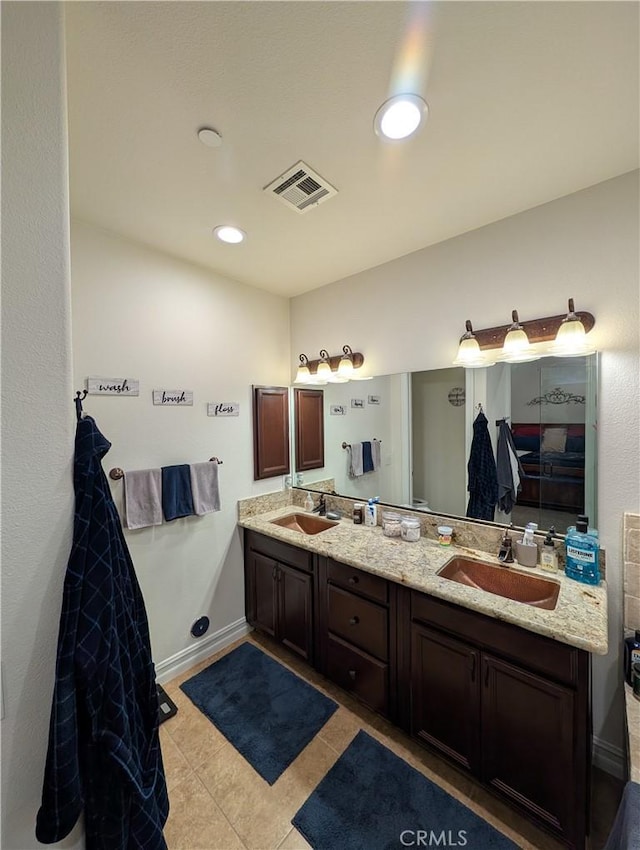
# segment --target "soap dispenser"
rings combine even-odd
[[[555,529],[552,525],[548,532],[543,543],[540,559],[540,567],[548,571],[557,572],[558,568],[558,557],[554,545]]]
[[[309,512],[313,512],[314,506],[313,499],[310,492],[307,492],[307,496],[305,500],[304,505],[305,510]]]

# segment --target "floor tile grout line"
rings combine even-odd
[[[222,807],[218,804],[206,785],[198,774],[194,772],[197,780],[211,800],[216,808],[220,813],[238,839],[241,846],[247,850],[246,845],[226,815]]]

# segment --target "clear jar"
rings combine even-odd
[[[382,514],[382,527],[384,536],[391,537],[401,537],[401,531],[402,515],[392,512],[384,511]]]
[[[410,542],[417,542],[420,538],[420,520],[413,518],[405,517],[401,523],[401,535],[403,540]]]

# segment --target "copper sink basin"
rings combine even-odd
[[[273,524],[309,535],[317,534],[330,528],[339,523],[308,513],[294,513],[272,521]]]
[[[512,600],[547,610],[556,609],[560,586],[557,582],[526,574],[513,570],[462,557],[454,557],[439,571],[438,575],[466,586],[473,587]]]

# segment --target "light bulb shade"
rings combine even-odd
[[[337,375],[342,378],[348,379],[351,378],[354,372],[354,368],[353,363],[350,357],[345,354],[340,361],[338,366]]]
[[[509,362],[511,363],[524,362],[537,359],[538,355],[532,352],[530,343],[527,335],[523,328],[515,321],[509,329],[506,335],[501,352],[497,359],[502,362]]]
[[[479,344],[472,331],[470,323],[467,323],[467,331],[460,340],[459,347],[456,359],[453,361],[453,365],[468,368],[480,368],[492,365],[485,354],[481,350]]]
[[[575,313],[570,312],[563,321],[558,329],[554,343],[551,349],[552,353],[559,356],[578,356],[587,354],[593,352],[587,340],[586,333],[583,323]]]
[[[299,365],[294,383],[311,383],[311,375],[308,366],[304,365]]]
[[[316,374],[318,378],[323,380],[327,380],[331,377],[332,373],[330,365],[327,361],[321,361],[318,365]]]
[[[349,382],[349,378],[341,376],[337,373],[334,373],[329,379],[328,383],[345,383]]]

